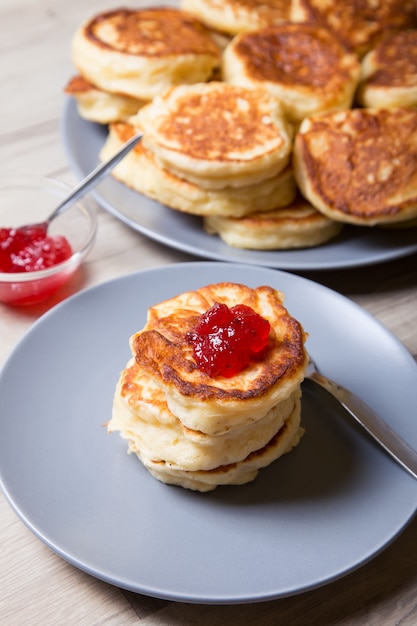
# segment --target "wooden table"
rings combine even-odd
[[[417,519],[381,554],[358,570],[327,586],[298,596],[254,605],[220,606],[184,604],[143,597],[105,584],[69,565],[40,542],[16,516],[4,497],[0,496],[0,622],[6,625],[63,625],[192,624],[212,626],[216,624],[308,626],[333,624],[378,626],[400,624],[410,626],[417,624]],[[60,120],[65,98],[62,88],[73,72],[70,56],[70,40],[75,29],[83,20],[98,12],[118,6],[106,0],[74,0],[70,2],[39,0],[3,0],[0,7],[0,77],[2,94],[0,106],[0,152],[2,175],[35,173],[50,176],[75,184],[75,179],[69,168],[60,135]],[[143,237],[97,207],[99,220],[98,238],[82,273],[52,301],[34,308],[17,310],[0,305],[0,365],[4,362],[16,343],[37,318],[59,300],[78,290],[137,269],[196,259],[164,247]],[[417,256],[363,269],[307,274],[311,278],[340,292],[360,304],[389,328],[416,358],[417,352]],[[146,5],[137,1],[134,6]]]

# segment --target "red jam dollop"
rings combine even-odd
[[[216,303],[200,317],[196,325],[186,335],[186,341],[192,345],[194,357],[199,369],[211,377],[223,376],[229,378],[237,374],[248,366],[251,359],[260,357],[267,346],[270,329],[270,323],[248,306],[240,304],[230,308],[225,304]]]
[[[60,235],[54,236],[48,236],[45,227],[41,226],[32,226],[34,227],[12,228],[0,228],[0,271],[6,273],[13,273],[43,270],[63,262],[72,256],[72,250],[70,245],[66,238]]]

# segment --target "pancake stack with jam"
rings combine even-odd
[[[244,484],[255,479],[259,471],[296,446],[303,432],[300,422],[301,383],[304,377],[308,358],[304,345],[306,336],[302,327],[284,307],[282,294],[265,285],[253,289],[241,284],[223,282],[205,286],[195,291],[183,293],[149,308],[146,326],[131,338],[132,357],[121,374],[115,392],[112,418],[108,425],[108,432],[118,431],[128,443],[129,452],[136,454],[148,471],[161,482],[199,491],[210,491],[221,485]]]

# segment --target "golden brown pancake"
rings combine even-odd
[[[358,93],[358,102],[368,108],[389,107],[402,107],[406,106],[417,107],[417,30],[406,30],[387,37],[365,56],[362,62],[362,79]]]
[[[320,115],[304,120],[296,137],[294,149],[294,171],[298,185],[303,195],[320,211],[333,220],[368,226],[398,222],[412,219],[417,216],[417,110],[401,108],[385,109],[358,109]]]
[[[259,28],[289,20],[291,3],[287,0],[193,0],[181,0],[181,8],[191,13],[207,25],[224,32],[234,35],[238,33]]]
[[[130,451],[135,453],[149,472],[156,478],[164,483],[202,492],[213,491],[218,485],[243,485],[256,479],[260,469],[264,468],[297,446],[305,431],[300,425],[300,403],[298,399],[294,410],[281,428],[264,447],[252,452],[242,461],[216,467],[210,470],[200,470],[190,471],[177,468],[162,460],[155,460],[146,456],[141,450],[131,443]]]
[[[342,2],[338,0],[292,0],[291,7],[291,21],[309,23],[323,26],[333,33],[346,48],[362,57],[367,52],[378,44],[381,39],[390,33],[409,28],[415,28],[417,24],[416,6],[414,0],[349,0],[349,2]]]
[[[282,294],[265,285],[254,289],[240,284],[225,282],[206,286],[194,291],[184,293],[151,307],[145,327],[131,338],[131,348],[136,361],[164,392],[169,409],[188,428],[215,435],[258,421],[264,417],[273,406],[289,397],[300,384],[305,374],[307,356],[304,345],[306,337],[301,324],[291,316],[282,304]],[[271,323],[271,329],[267,351],[261,360],[251,362],[245,369],[230,378],[221,377],[213,378],[199,369],[194,359],[192,347],[186,340],[186,333],[194,327],[200,316],[218,302],[231,307],[241,303],[249,306]]]
[[[233,86],[222,82],[211,82],[192,85],[182,85],[169,89],[138,112],[137,121],[144,131],[143,143],[155,156],[160,165],[179,176],[206,189],[213,189],[234,186],[246,186],[272,177],[283,171],[289,161],[292,144],[292,129],[283,117],[280,105],[275,99],[264,91]]]
[[[107,124],[126,120],[136,113],[146,102],[129,96],[107,92],[101,90],[81,76],[78,75],[71,78],[65,87],[65,92],[76,100],[77,104],[77,109],[80,116],[87,120],[102,124]]]
[[[221,189],[207,190],[182,178],[158,165],[153,154],[140,142],[113,170],[113,176],[131,188],[175,210],[201,216],[215,215],[230,216],[240,216],[261,210],[265,211],[290,204],[297,192],[291,164],[274,177],[256,184],[239,187],[229,187]],[[100,153],[100,159],[105,160],[113,156],[123,143],[133,136],[135,129],[131,124],[119,123],[110,125],[109,133]]]
[[[172,84],[192,83],[208,80],[220,64],[220,51],[209,30],[195,18],[177,9],[165,7],[155,7],[143,9],[131,9],[123,8],[96,15],[77,29],[72,41],[72,60],[79,73],[103,90],[131,96],[140,99],[149,100]]]
[[[130,447],[140,452],[147,458],[157,462],[162,461],[172,469],[190,471],[211,470],[220,466],[242,461],[251,453],[264,447],[276,434],[293,412],[299,401],[300,393],[299,388],[288,398],[271,409],[262,420],[244,427],[235,429],[222,435],[212,436],[202,432],[188,429],[169,410],[163,392],[149,376],[140,367],[132,358],[123,371],[117,384],[114,399],[112,417],[108,425],[108,432],[118,431],[122,437],[130,442]]]
[[[261,250],[272,250],[295,249],[317,246],[329,241],[338,235],[343,228],[343,224],[330,219],[318,211],[302,197],[298,196],[289,206],[271,211],[253,214],[240,218],[220,216],[210,216],[205,218],[204,225],[207,232],[211,234],[218,234],[228,245],[238,248]]]
[[[360,64],[356,55],[347,52],[334,36],[325,29],[310,24],[292,24],[288,22],[254,31],[243,33],[235,37],[224,51],[222,65],[223,78],[226,82],[247,87],[264,88],[278,99],[281,103],[284,113],[291,122],[299,123],[304,117],[318,112],[349,108],[352,104],[354,93],[360,77]]]

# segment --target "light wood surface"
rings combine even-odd
[[[153,624],[210,626],[223,624],[304,626],[337,624],[374,626],[389,625],[415,626],[417,622],[417,519],[381,554],[356,571],[322,588],[294,597],[253,605],[219,606],[184,604],[139,596],[98,581],[62,560],[33,535],[18,518],[4,497],[0,494],[0,623],[6,625],[108,625]],[[74,73],[70,57],[70,40],[75,29],[84,19],[100,11],[118,6],[108,1],[88,0],[3,0],[0,4],[0,82],[1,86],[0,115],[0,159],[2,176],[34,173],[51,176],[75,184],[76,180],[69,167],[60,134],[60,121],[65,99],[63,88],[68,78]],[[141,268],[196,259],[164,247],[134,232],[98,207],[99,227],[97,241],[81,273],[56,297],[46,305],[20,310],[0,306],[0,366],[5,361],[15,345],[40,315],[61,299],[78,290]],[[304,274],[309,277],[342,293],[364,307],[397,336],[416,359],[417,353],[417,256],[365,269]],[[133,6],[146,6],[143,2],[136,2]]]

